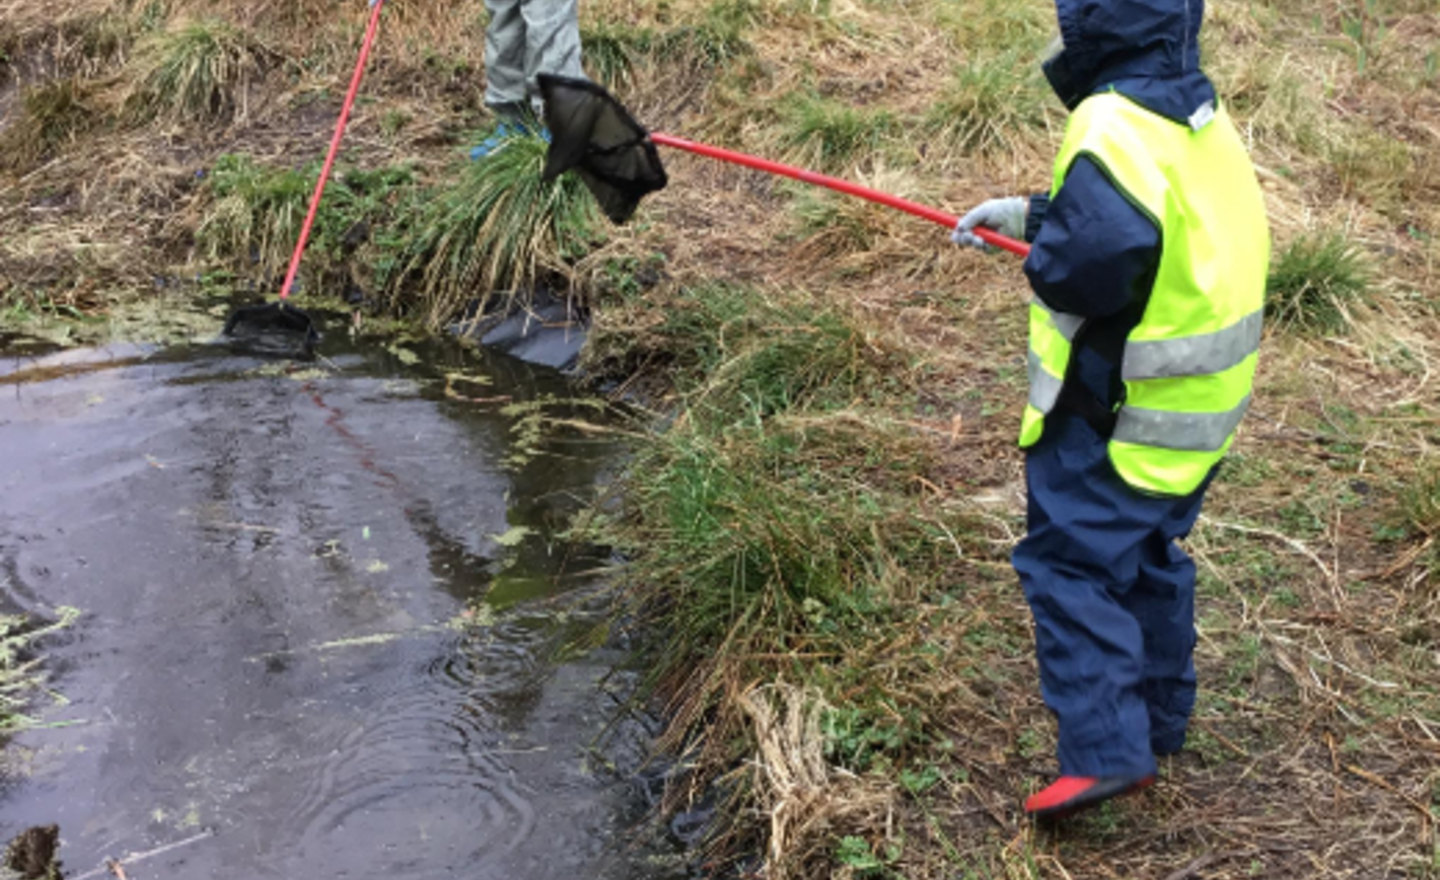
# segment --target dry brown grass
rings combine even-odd
[[[805,876],[804,866],[808,863],[829,861],[829,851],[814,851],[839,832],[893,826],[894,790],[877,780],[860,778],[834,767],[826,758],[823,726],[828,708],[821,694],[779,682],[752,688],[737,697],[737,703],[752,724],[757,749],[752,771],[762,810],[768,819],[768,863],[770,874],[778,880],[791,876]]]

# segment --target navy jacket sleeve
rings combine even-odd
[[[1094,318],[1113,316],[1132,303],[1158,265],[1161,244],[1159,231],[1153,222],[1118,191],[1096,163],[1083,155],[1075,161],[1058,193],[1040,210],[1039,225],[1024,269],[1037,296],[1054,311]],[[1037,206],[1032,198],[1032,215]]]
[[[1048,194],[1035,194],[1030,196],[1023,239],[1028,243],[1034,242],[1043,223],[1050,199]]]

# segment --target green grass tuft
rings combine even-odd
[[[254,37],[223,21],[206,20],[180,23],[165,31],[154,33],[142,42],[141,75],[127,101],[127,109],[135,118],[144,120],[158,117],[191,122],[225,120],[246,115],[248,90],[278,61],[278,56]]]
[[[254,262],[267,277],[283,269],[298,236],[315,180],[310,174],[294,169],[268,169],[246,156],[228,155],[220,158],[210,174],[209,188],[216,200],[206,213],[197,230],[196,242],[204,258],[210,261]]]
[[[213,198],[196,233],[197,249],[204,260],[254,271],[263,283],[278,283],[291,258],[320,169],[318,160],[300,170],[268,168],[245,156],[227,155],[218,160],[207,185]],[[374,170],[343,170],[333,175],[327,186],[301,268],[301,281],[308,289],[321,293],[336,293],[348,259],[368,236],[368,228],[385,224],[396,212],[416,182],[412,171],[402,167],[387,167]]]
[[[914,476],[931,466],[929,447],[866,403],[904,367],[893,355],[877,349],[851,315],[805,294],[760,291],[747,286],[713,284],[685,290],[668,307],[660,345],[677,353],[683,412],[669,430],[641,448],[626,481],[627,512],[613,524],[611,540],[634,551],[639,613],[650,616],[660,638],[654,675],[689,696],[675,724],[681,730],[717,709],[724,717],[709,719],[723,729],[735,721],[733,705],[719,699],[727,687],[756,675],[755,658],[809,650],[845,653],[862,645],[909,588],[910,573],[933,570],[949,546],[936,540],[930,512],[917,509],[906,492]],[[729,738],[714,736],[712,758],[728,761]]]
[[[1042,59],[1040,53],[1046,43],[1057,31],[1054,5],[1049,3],[1017,2],[1013,0],[968,0],[963,4],[943,3],[934,10],[936,22],[953,35],[957,46],[964,51],[976,47],[1022,47],[1028,54],[1032,64],[1038,66]]]
[[[737,33],[761,23],[763,16],[763,5],[757,0],[715,0],[705,9],[705,19],[719,29],[728,29]]]
[[[872,155],[884,149],[898,131],[896,119],[889,111],[852,106],[848,104],[807,95],[795,95],[782,108],[784,142],[789,149],[799,154],[801,161],[814,163],[830,171],[839,171],[858,157]]]
[[[816,192],[812,187],[799,191],[793,210],[798,220],[801,234],[811,238],[823,236],[828,250],[835,252],[858,252],[870,250],[874,246],[880,231],[874,224],[866,221],[871,215],[865,205],[825,192]]]
[[[1287,58],[1276,60],[1263,56],[1252,58],[1241,56],[1234,64],[1220,68],[1221,77],[1217,83],[1231,112],[1246,125],[1257,140],[1269,144],[1294,147],[1312,154],[1325,150],[1327,121],[1319,95],[1320,85],[1311,81]]]
[[[945,88],[937,97],[926,117],[926,127],[932,134],[944,138],[960,151],[985,153],[1014,152],[1034,141],[1036,131],[1046,124],[1048,106],[1052,100],[1037,63],[1017,51],[1008,51],[957,68]]]
[[[520,295],[547,275],[562,274],[596,242],[599,215],[593,198],[579,178],[569,173],[551,184],[540,179],[549,146],[537,137],[516,137],[481,162],[469,162],[452,172],[445,185],[419,204],[403,222],[403,244],[388,291],[393,306],[421,313],[432,326],[443,325],[477,299],[484,300],[495,294]]]
[[[681,25],[659,35],[653,42],[651,53],[658,60],[691,65],[705,69],[716,67],[733,60],[753,54],[754,48],[743,36],[740,28],[724,22],[705,21],[694,25]]]
[[[594,243],[598,213],[583,183],[569,174],[552,185],[539,179],[548,146],[537,138],[515,138],[483,162],[469,162],[451,170],[435,188],[422,187],[410,168],[346,169],[334,175],[326,188],[301,268],[301,281],[306,290],[324,295],[341,293],[354,282],[380,293],[394,310],[420,315],[438,327],[476,301],[499,291],[514,293],[562,273]],[[218,160],[207,186],[212,199],[195,234],[200,259],[253,275],[266,284],[278,284],[292,254],[321,165],[317,160],[301,169],[264,167],[248,157],[231,155]]]
[[[602,24],[582,29],[582,44],[584,48],[584,63],[591,78],[611,89],[627,87],[633,84],[635,66],[639,58],[649,51],[654,41],[654,35],[648,30],[613,24]]]
[[[1267,296],[1267,313],[1273,322],[1307,332],[1330,333],[1342,331],[1349,325],[1350,307],[1365,302],[1372,273],[1370,265],[1360,250],[1343,234],[1331,232],[1307,235],[1293,241],[1281,253],[1270,269]]]
[[[1432,467],[1409,481],[1401,494],[1399,508],[1399,527],[1407,533],[1425,541],[1430,545],[1423,555],[1422,561],[1432,573],[1440,571],[1440,547],[1435,546],[1440,540],[1440,471]]]

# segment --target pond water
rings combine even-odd
[[[126,858],[129,878],[616,878],[677,876],[629,847],[626,830],[643,805],[624,771],[639,764],[644,736],[634,723],[608,727],[626,686],[616,647],[581,648],[603,610],[603,556],[557,536],[619,457],[601,434],[551,431],[521,447],[505,404],[572,394],[559,375],[455,344],[361,345],[337,336],[326,342],[324,368],[255,359],[215,346],[109,348],[44,352],[0,342],[0,603],[44,621],[78,608],[79,618],[42,644],[51,697],[38,713],[47,726],[20,734],[7,745],[0,828],[8,837],[31,825],[59,823],[67,877],[98,872],[107,857]]]

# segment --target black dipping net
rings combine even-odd
[[[252,354],[308,360],[313,358],[320,334],[313,317],[283,301],[262,305],[243,307],[230,314],[221,334],[238,350]]]
[[[620,103],[602,87],[590,81],[541,73],[537,78],[544,102],[544,117],[552,137],[543,176],[547,182],[567,171],[575,170],[595,197],[608,218],[615,223],[626,223],[643,197],[666,186],[668,180],[654,144],[649,139],[648,132],[633,119]]]

